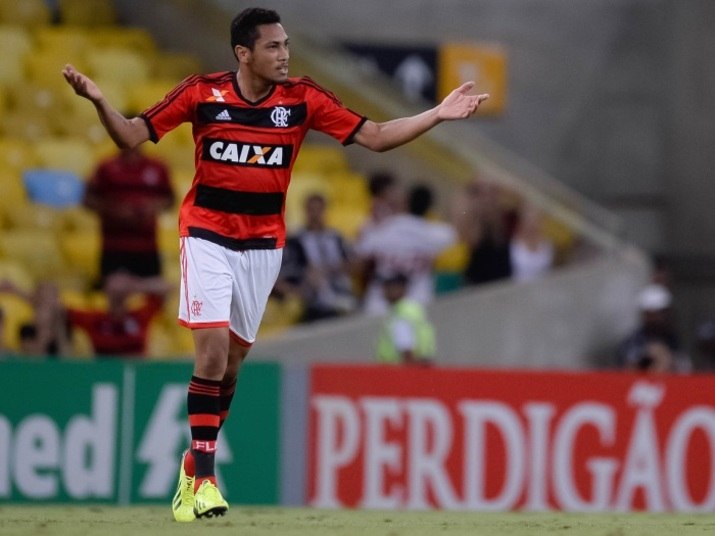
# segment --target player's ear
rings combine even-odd
[[[240,45],[236,45],[234,49],[234,52],[236,57],[239,62],[245,61],[247,57],[248,57],[250,53],[250,49],[244,46]]]

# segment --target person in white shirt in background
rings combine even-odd
[[[432,204],[432,192],[424,186],[416,186],[409,193],[409,212],[404,209],[404,195],[402,209],[379,224],[369,228],[360,237],[355,246],[355,251],[362,262],[364,270],[369,272],[365,279],[367,283],[363,301],[363,312],[372,315],[384,314],[388,311],[389,305],[383,293],[382,280],[389,274],[397,272],[404,274],[409,278],[407,297],[423,305],[430,303],[434,296],[433,268],[436,257],[445,249],[454,244],[457,239],[457,233],[450,224],[429,220],[425,217]]]
[[[516,281],[527,281],[539,278],[551,271],[554,261],[554,246],[551,240],[545,235],[543,225],[543,214],[536,208],[526,204],[520,212],[514,235],[512,236],[509,246],[510,260],[512,272],[512,278]]]

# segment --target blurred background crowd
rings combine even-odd
[[[135,151],[118,151],[104,133],[90,104],[74,96],[59,73],[68,60],[94,78],[122,112],[135,115],[158,100],[185,76],[208,69],[198,55],[162,48],[148,29],[124,23],[112,0],[1,0],[0,5],[0,233],[0,353],[5,356],[175,358],[192,354],[191,334],[176,324],[179,279],[178,206],[192,179],[194,150],[191,132],[183,127],[161,142]],[[594,256],[580,229],[484,169],[475,168],[463,183],[445,188],[442,177],[393,166],[356,166],[342,147],[308,139],[296,164],[286,207],[289,235],[279,279],[269,303],[259,338],[279,336],[295,326],[359,316],[384,316],[391,309],[382,284],[398,276],[404,279],[406,296],[425,308],[438,299],[494,283],[526,285]],[[654,262],[650,277],[632,305],[639,315],[633,332],[606,352],[604,363],[615,367],[682,372],[711,368],[715,344],[715,328],[706,320],[691,333],[679,333],[668,263]]]

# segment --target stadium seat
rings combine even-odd
[[[22,209],[28,202],[27,194],[22,179],[22,175],[18,172],[4,168],[0,170],[0,215],[4,220],[8,212],[13,209]]]
[[[153,61],[152,72],[156,78],[171,80],[178,82],[191,75],[202,71],[201,61],[195,55],[178,52],[158,51],[155,56]]]
[[[21,291],[29,294],[35,289],[35,282],[22,264],[11,258],[2,258],[0,261],[0,281],[8,281]]]
[[[334,193],[333,198],[333,202],[349,205],[357,206],[366,212],[369,210],[370,200],[370,195],[367,186],[367,180],[363,175],[350,171],[343,171],[329,174],[327,180],[331,183]]]
[[[0,63],[0,84],[7,86],[18,85],[22,84],[25,79],[25,56],[17,55],[0,50],[0,54],[3,54],[3,59]]]
[[[96,280],[99,276],[101,238],[98,231],[87,230],[85,231],[79,231],[65,232],[59,235],[59,240],[60,246],[68,268],[73,272],[77,272],[87,280],[92,281]]]
[[[32,145],[25,141],[12,137],[5,136],[0,138],[0,169],[7,171],[14,171],[19,172],[25,169],[36,165],[36,159]]]
[[[164,264],[171,263],[178,263],[179,255],[178,215],[172,211],[160,215],[157,228],[157,237],[159,248]]]
[[[62,218],[61,228],[69,232],[98,232],[100,227],[99,219],[95,212],[79,205],[65,208],[61,210],[61,220]]]
[[[150,77],[150,64],[144,53],[128,48],[98,48],[89,50],[86,55],[87,71],[96,81],[113,82],[121,87],[129,87],[134,84],[146,82]]]
[[[156,316],[150,323],[147,336],[147,340],[146,357],[153,359],[165,359],[174,357],[175,353],[175,348],[172,330],[166,324],[162,316]]]
[[[29,30],[21,26],[10,24],[0,23],[0,50],[3,54],[3,62],[9,54],[21,56],[31,51],[34,45],[32,36]]]
[[[61,23],[67,25],[90,26],[99,26],[112,25],[117,22],[117,14],[112,0],[59,0],[58,4],[59,18]]]
[[[6,137],[11,137],[32,142],[50,137],[54,134],[53,127],[49,119],[40,111],[17,111],[11,110],[0,118],[0,133]]]
[[[3,310],[5,317],[4,325],[5,331],[2,335],[9,349],[16,351],[20,349],[19,331],[21,326],[27,323],[31,323],[34,318],[34,312],[32,306],[25,300],[17,296],[8,293],[0,292],[0,309]]]
[[[352,241],[357,238],[359,232],[366,220],[367,216],[366,212],[360,207],[354,207],[334,204],[328,206],[326,213],[326,219],[329,226],[337,230],[347,239]]]
[[[23,229],[54,233],[60,229],[62,224],[62,214],[55,208],[49,205],[39,204],[33,202],[29,202],[22,205],[8,208],[5,212],[5,216],[10,229]]]
[[[53,132],[58,132],[58,127],[63,123],[70,122],[66,116],[64,109],[66,96],[65,87],[41,85],[34,83],[24,83],[10,88],[8,92],[9,106],[14,114],[42,115],[47,119]],[[70,88],[65,83],[66,89]]]
[[[30,276],[37,280],[54,278],[61,274],[66,273],[66,268],[55,234],[35,229],[11,229],[0,232],[0,254],[11,257],[25,266]]]
[[[30,200],[36,203],[43,204],[58,208],[74,206],[81,203],[84,192],[84,181],[76,174],[70,171],[54,169],[41,169],[37,168],[26,170],[23,175],[23,180]]]
[[[156,51],[156,44],[151,34],[143,28],[119,26],[113,26],[113,27],[103,28],[99,31],[94,31],[90,33],[90,37],[93,47],[100,49],[110,48],[130,50],[141,54],[147,59],[152,58]]]
[[[18,26],[13,26],[2,24],[0,27],[0,54],[2,57],[0,64],[0,84],[5,86],[21,84],[25,77],[25,58],[32,49],[33,45],[32,39],[29,32],[25,28]]]
[[[46,0],[0,0],[0,22],[6,24],[11,24],[35,28],[43,25],[47,25],[51,22],[52,14]]]
[[[27,81],[43,86],[58,89],[68,89],[68,86],[62,74],[62,70],[67,63],[72,63],[75,67],[81,71],[85,71],[87,67],[83,57],[73,56],[61,49],[36,49],[30,54],[26,55],[24,61]]]
[[[165,95],[175,87],[176,83],[174,80],[162,79],[157,78],[155,73],[151,79],[144,82],[133,85],[127,89],[127,110],[131,113],[136,114],[141,112],[150,106],[163,99]]]
[[[60,51],[67,56],[67,62],[72,63],[83,57],[87,49],[91,46],[87,31],[83,28],[65,25],[51,26],[39,28],[34,32],[34,36],[37,48],[36,51],[40,53],[50,51]],[[90,5],[94,2],[85,2],[85,4]]]
[[[327,174],[349,170],[349,166],[347,160],[344,150],[339,146],[335,146],[312,143],[306,143],[303,146],[296,160],[294,170],[298,172],[310,172],[323,174]]]
[[[78,138],[54,138],[38,142],[35,147],[35,153],[39,167],[70,172],[84,180],[90,175],[96,164],[94,150],[88,141]]]
[[[468,244],[462,242],[458,242],[441,252],[436,259],[434,269],[440,272],[451,272],[462,273],[466,267],[470,253]]]

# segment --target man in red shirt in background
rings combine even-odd
[[[150,323],[161,311],[165,298],[171,288],[161,277],[137,277],[124,272],[115,272],[106,276],[103,288],[107,298],[107,310],[86,310],[67,308],[66,313],[71,327],[83,330],[91,341],[94,353],[98,357],[143,358],[146,353]],[[145,299],[142,305],[131,309],[128,302],[133,294],[143,294]]]
[[[160,213],[174,205],[175,198],[167,167],[160,161],[146,156],[137,148],[125,148],[117,155],[102,162],[88,182],[83,202],[86,207],[96,212],[100,219],[102,244],[100,278],[102,283],[107,276],[118,271],[122,271],[141,277],[153,277],[161,274],[161,261],[157,239],[157,220]]]

